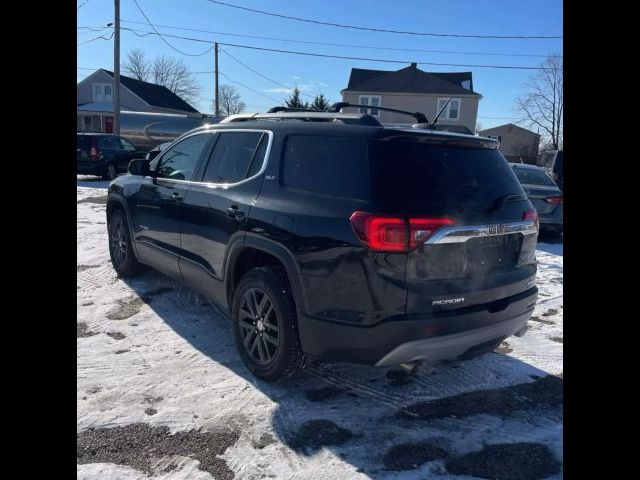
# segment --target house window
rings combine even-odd
[[[360,95],[359,98],[359,105],[365,105],[375,107],[381,106],[381,96],[364,96]],[[368,113],[373,116],[379,116],[380,112],[377,108],[360,108],[359,111],[364,114]]]
[[[460,116],[461,100],[460,98],[452,98],[447,106],[440,116],[440,118],[450,120],[459,120]],[[437,114],[442,109],[449,99],[447,98],[439,98],[437,106]]]
[[[113,103],[112,86],[111,84],[93,84],[93,88],[94,100],[95,103]]]

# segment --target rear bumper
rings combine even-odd
[[[493,325],[463,332],[429,339],[418,340],[405,343],[395,348],[376,363],[376,366],[390,366],[419,360],[423,360],[429,363],[435,363],[443,360],[459,358],[475,347],[493,342],[498,343],[524,327],[532,312],[526,312],[512,319]]]
[[[416,360],[424,360],[430,363],[462,357],[484,344],[500,341],[518,331],[525,325],[533,310],[537,296],[537,288],[533,287],[525,292],[485,305],[465,308],[424,315],[405,315],[393,317],[373,326],[359,326],[327,321],[305,316],[300,316],[299,327],[300,339],[303,349],[307,354],[320,360],[382,366],[395,365]]]

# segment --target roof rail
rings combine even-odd
[[[385,107],[375,106],[368,106],[356,104],[352,104],[345,102],[337,102],[330,106],[327,110],[327,112],[339,112],[342,108],[349,107],[363,108],[364,107],[371,109],[375,109],[383,111],[386,111],[403,114],[414,117],[418,123],[429,123],[426,116],[420,112],[413,112],[397,109]]]
[[[338,113],[307,110],[299,111],[279,111],[268,113],[254,113],[233,115],[226,118],[220,122],[222,124],[236,122],[267,120],[277,121],[292,120],[311,122],[336,122],[348,124],[376,126],[381,126],[380,122],[372,116],[367,114],[353,113]]]
[[[267,112],[268,113],[287,112],[324,112],[321,110],[312,109],[306,108],[300,108],[281,106],[271,107]]]

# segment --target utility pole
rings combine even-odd
[[[215,42],[215,49],[214,47],[215,55],[215,116],[218,117],[219,115],[219,95],[218,62],[218,44],[219,43]]]
[[[114,28],[114,85],[113,89],[114,111],[113,132],[116,136],[120,134],[120,0],[114,0],[115,11]]]

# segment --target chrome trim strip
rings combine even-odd
[[[214,133],[212,134],[227,132],[247,132],[266,133],[268,136],[268,142],[266,151],[261,168],[256,174],[250,177],[234,183],[219,183],[196,181],[192,181],[153,177],[148,176],[144,178],[155,179],[160,182],[165,183],[172,183],[188,185],[200,186],[208,188],[221,188],[225,189],[237,186],[245,183],[263,174],[267,167],[270,154],[273,142],[274,135],[272,131],[260,129],[234,129],[227,128],[223,129],[210,129],[204,132],[198,132],[188,137],[199,134]],[[162,152],[163,153],[167,151],[173,146],[171,145]]]
[[[463,243],[473,238],[504,235],[515,233],[521,233],[524,235],[531,235],[537,233],[536,224],[532,221],[528,220],[524,221],[501,224],[466,225],[458,226],[450,226],[439,229],[423,244]]]

